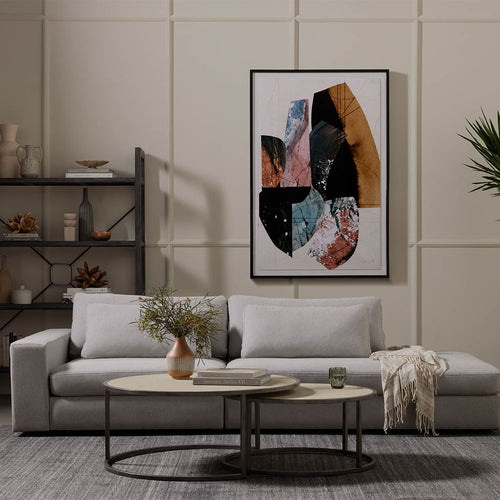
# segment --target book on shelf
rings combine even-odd
[[[206,377],[237,378],[254,378],[263,376],[268,374],[267,369],[263,368],[210,368],[197,371],[198,377]]]
[[[3,233],[2,236],[3,239],[9,241],[13,241],[34,240],[39,240],[40,238],[39,234],[37,233]]]
[[[91,168],[93,169],[86,167],[77,167],[73,168],[69,168],[66,173],[94,173],[96,172],[101,173],[105,173],[112,172],[112,170],[108,167],[101,167]]]
[[[74,287],[68,287],[65,293],[64,291],[62,298],[64,303],[68,301],[72,302],[76,293],[85,293],[92,294],[107,293],[111,293],[111,288],[107,287],[93,288],[88,288],[86,289]]]
[[[65,177],[68,178],[113,178],[114,176],[114,172],[110,171],[111,172],[66,172]]]
[[[194,385],[228,385],[259,386],[265,384],[271,380],[271,374],[267,374],[262,376],[248,378],[248,377],[239,378],[233,377],[229,377],[227,378],[218,376],[214,377],[198,376],[193,375],[191,378]]]

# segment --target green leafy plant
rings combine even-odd
[[[470,136],[458,135],[469,142],[485,161],[481,163],[471,158],[472,164],[466,164],[466,166],[482,174],[484,180],[472,183],[477,186],[471,192],[479,190],[494,190],[493,196],[500,196],[500,112],[497,111],[497,129],[491,119],[487,118],[483,110],[479,119],[473,122],[467,121],[468,127],[465,128]]]
[[[195,356],[200,359],[208,351],[213,337],[218,332],[217,320],[221,311],[213,302],[213,298],[204,297],[200,298],[180,298],[174,297],[174,292],[167,284],[152,290],[149,296],[139,298],[140,314],[138,324],[139,329],[161,343],[170,340],[183,337],[192,342],[196,349]]]

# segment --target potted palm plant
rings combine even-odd
[[[473,122],[467,121],[468,127],[465,128],[470,136],[458,135],[470,143],[474,148],[482,157],[484,161],[479,162],[471,158],[472,164],[466,164],[466,166],[482,174],[483,180],[474,182],[475,187],[472,191],[483,190],[494,190],[493,196],[500,196],[500,112],[497,111],[497,128],[492,120],[487,118],[483,110],[479,119]]]
[[[140,313],[138,323],[138,328],[160,343],[174,341],[173,346],[167,354],[167,367],[169,375],[176,379],[187,379],[193,374],[195,358],[202,358],[209,351],[212,337],[218,332],[218,324],[217,320],[220,313],[219,308],[213,303],[213,299],[206,296],[201,298],[182,298],[174,297],[174,292],[169,285],[164,285],[151,291],[150,296],[141,297],[139,301]],[[187,340],[194,348],[194,354],[189,346]]]

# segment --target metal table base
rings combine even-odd
[[[347,401],[342,403],[342,449],[328,448],[300,447],[270,448],[260,449],[260,402],[254,400],[255,410],[255,449],[249,449],[249,456],[245,457],[239,452],[231,454],[223,459],[223,465],[235,470],[245,470],[246,473],[279,476],[308,477],[331,476],[361,472],[373,468],[377,462],[374,458],[362,453],[361,401],[355,401],[356,407],[356,451],[348,451]],[[252,458],[262,456],[288,455],[290,454],[303,454],[308,455],[313,454],[341,456],[355,459],[355,467],[335,469],[307,470],[291,470],[269,469],[258,467],[252,465]]]
[[[205,481],[242,479],[247,477],[247,458],[249,454],[251,438],[250,405],[247,396],[243,394],[236,397],[240,402],[240,446],[226,445],[199,445],[193,444],[189,445],[167,446],[156,447],[133,450],[112,455],[111,450],[110,435],[111,431],[110,426],[110,389],[105,388],[105,469],[114,474],[127,477],[142,479],[169,481]],[[116,464],[128,458],[145,455],[191,449],[239,449],[238,455],[243,458],[236,471],[231,473],[196,476],[165,475],[147,474],[143,474],[125,471],[114,466]]]

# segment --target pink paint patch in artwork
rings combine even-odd
[[[312,185],[311,178],[310,153],[309,128],[309,103],[307,99],[297,101],[292,101],[290,105],[288,116],[285,136],[286,152],[286,168],[280,183],[280,187],[306,187]]]
[[[320,223],[316,232],[310,242],[311,246],[308,252],[309,256],[314,258],[327,269],[332,270],[342,265],[352,256],[357,245],[359,234],[359,212],[355,199],[351,197],[337,198],[332,207],[326,205],[327,210],[325,215]]]

